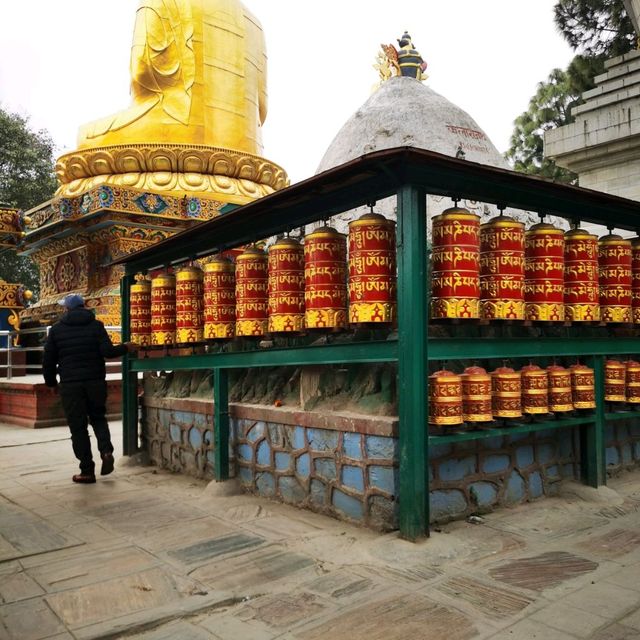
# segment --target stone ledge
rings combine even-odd
[[[231,417],[239,419],[257,420],[267,422],[271,422],[293,426],[298,426],[389,437],[398,435],[398,417],[372,416],[350,412],[330,412],[304,411],[296,407],[274,407],[263,405],[251,404],[229,403],[229,409]],[[154,408],[178,411],[189,411],[213,415],[213,401],[208,399],[152,397],[143,396],[141,400],[143,407]]]

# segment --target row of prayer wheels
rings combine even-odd
[[[596,407],[594,371],[580,363],[567,368],[555,364],[543,369],[533,363],[517,371],[508,367],[501,367],[490,373],[478,366],[468,367],[461,375],[445,370],[437,371],[429,377],[429,424],[448,427],[465,423],[484,423],[499,419],[521,418],[525,415],[540,415],[569,412],[575,409],[592,409]],[[625,362],[610,360],[605,362],[605,401],[640,404],[640,363],[632,360]]]
[[[392,324],[396,318],[395,222],[371,212],[350,223],[348,237],[327,226],[319,228],[304,237],[304,244],[286,236],[271,246],[267,253],[253,245],[235,257],[235,263],[223,256],[216,256],[201,267],[188,266],[173,274],[163,273],[149,280],[141,275],[130,289],[130,339],[142,346],[155,346],[195,344],[205,340],[230,339],[236,336],[264,336],[268,334],[299,333],[306,330],[340,330],[351,324],[373,323]]]
[[[488,320],[573,321],[597,321],[640,324],[640,237],[632,241],[613,234],[599,238],[579,228],[564,232],[550,224],[540,223],[525,232],[524,224],[502,214],[481,225],[479,217],[465,209],[453,207],[433,219],[432,236],[433,240],[432,263],[431,318],[478,318]]]

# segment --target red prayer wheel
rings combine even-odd
[[[266,252],[254,247],[248,247],[241,255],[237,256],[235,268],[236,282],[235,290],[236,298],[236,336],[264,336],[268,328],[268,265]]]
[[[493,420],[492,405],[492,384],[491,377],[483,368],[476,366],[465,368],[465,370],[461,376],[462,382],[462,404],[463,420],[466,422],[489,422]]]
[[[574,408],[579,409],[592,409],[596,407],[595,394],[595,379],[593,370],[581,364],[577,364],[570,367],[571,374],[572,394]]]
[[[461,376],[446,370],[438,370],[429,377],[429,424],[438,425],[458,425],[463,423],[462,410],[462,383]]]
[[[627,323],[632,323],[632,252],[631,241],[614,234],[610,234],[599,239],[598,247],[599,279],[599,291],[601,319],[606,322]]]
[[[597,237],[582,229],[574,229],[565,233],[565,260],[564,273],[565,289],[564,293],[565,319],[573,322],[582,321],[596,321],[600,319],[598,258],[598,242]]]
[[[299,242],[291,238],[284,238],[279,240],[269,248],[268,259],[268,331],[275,333],[300,332],[304,331],[305,304],[304,297],[304,254],[302,246]]]
[[[176,280],[174,275],[165,273],[155,276],[151,282],[151,344],[157,346],[174,345],[176,337]]]
[[[640,324],[640,238],[635,238],[632,242],[632,316],[634,324]]]
[[[176,275],[176,343],[181,344],[191,344],[203,341],[203,327],[204,323],[203,312],[204,305],[203,292],[203,272],[199,267],[189,266],[179,270]]]
[[[527,320],[536,321],[564,321],[564,232],[550,224],[540,223],[535,225],[525,233],[525,283],[524,287],[525,303],[525,316]]]
[[[571,372],[565,368],[559,365],[550,365],[547,370],[549,381],[549,410],[552,412],[565,412],[573,410],[573,406],[571,380]]]
[[[480,218],[466,209],[455,207],[446,210],[440,215],[434,217],[432,223],[432,245],[431,262],[432,266],[430,312],[432,318],[479,318],[480,283],[479,278],[480,253],[479,248]]]
[[[522,397],[521,374],[508,367],[500,367],[491,373],[492,383],[492,410],[495,418],[513,418],[522,417]]]
[[[344,235],[339,233],[333,228],[324,226],[305,236],[304,245],[305,309],[305,325],[307,329],[341,329],[347,326],[347,297],[346,240]]]
[[[626,394],[627,402],[634,404],[640,403],[640,364],[636,361],[630,360],[626,362]]]
[[[525,316],[524,295],[524,224],[509,217],[501,215],[480,226],[480,315],[484,319],[510,319],[523,320]]]
[[[381,215],[371,212],[349,223],[348,245],[349,249],[349,280],[348,284],[349,298],[349,323],[391,323],[395,321],[397,308],[396,297],[395,223]]]
[[[235,266],[232,261],[220,255],[204,265],[204,339],[232,339],[235,334],[236,308],[235,287]]]
[[[547,371],[534,364],[530,364],[522,368],[521,372],[522,380],[522,407],[523,413],[532,415],[539,414],[546,414],[549,412],[548,391],[548,376]]]
[[[605,401],[612,402],[626,402],[626,365],[616,360],[606,360],[604,368]]]
[[[143,276],[136,276],[136,282],[130,287],[130,301],[129,305],[130,315],[130,341],[145,348],[151,345],[151,282]]]

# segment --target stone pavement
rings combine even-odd
[[[572,483],[565,485],[561,496],[487,515],[481,525],[458,521],[438,528],[429,540],[414,545],[393,534],[379,534],[288,506],[246,495],[232,495],[233,482],[218,486],[141,466],[117,465],[115,473],[89,486],[72,485],[70,478],[77,468],[65,428],[35,431],[0,425],[0,640],[50,640],[126,638],[130,640],[295,640],[485,639],[546,639],[640,640],[640,471],[624,474],[597,492]],[[114,425],[114,442],[120,440],[120,425]]]

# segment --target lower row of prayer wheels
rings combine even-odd
[[[130,289],[130,339],[143,346],[191,344],[214,339],[228,339],[238,336],[297,333],[306,330],[333,330],[346,328],[350,324],[393,323],[396,312],[395,223],[378,214],[369,213],[349,224],[347,264],[347,238],[330,227],[319,228],[305,237],[304,245],[289,237],[277,241],[267,252],[251,246],[235,257],[235,263],[219,255],[200,267],[192,266],[181,269],[176,275],[163,273],[149,281],[142,276]]]
[[[429,423],[434,425],[451,426],[466,423],[481,423],[495,420],[520,418],[526,415],[540,415],[569,412],[575,409],[594,409],[596,405],[594,371],[584,365],[576,364],[567,369],[558,365],[552,365],[544,369],[533,363],[518,371],[503,366],[490,373],[477,366],[467,368],[461,375],[445,370],[437,371],[429,377]],[[640,404],[640,363],[632,360],[624,362],[609,359],[605,364],[605,401]]]

